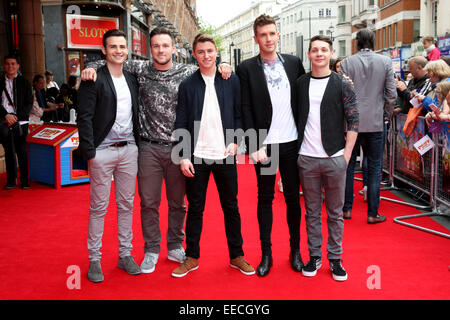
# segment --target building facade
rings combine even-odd
[[[314,1],[316,0],[300,0],[283,8],[280,14],[280,42],[281,52],[298,56],[303,61],[305,69],[309,69],[310,64],[308,58],[307,53],[311,37],[321,34],[329,36],[335,41],[336,35],[336,30],[338,18],[338,8],[336,0]]]
[[[224,49],[220,54],[222,61],[229,63],[235,67],[236,63],[257,55],[259,52],[259,48],[255,43],[253,38],[254,34],[253,29],[253,22],[258,16],[264,13],[274,17],[279,27],[279,14],[281,10],[286,4],[285,2],[276,0],[258,0],[247,9],[217,28],[216,32],[222,36]]]
[[[31,80],[35,74],[42,74],[47,70],[51,70],[57,83],[67,82],[70,76],[79,76],[86,63],[102,58],[101,47],[101,40],[104,34],[108,29],[115,28],[122,30],[127,34],[129,51],[129,59],[151,59],[149,39],[149,33],[155,26],[164,26],[171,30],[176,38],[177,51],[173,58],[179,62],[191,62],[191,43],[199,29],[199,25],[196,13],[196,0],[190,0],[29,0],[25,1],[15,0],[0,0],[0,52],[3,56],[7,53],[14,52],[20,56],[21,62],[21,71],[27,79]]]

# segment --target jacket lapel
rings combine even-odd
[[[107,67],[105,65],[104,70],[103,68],[106,77],[105,77],[110,88],[113,93],[116,100],[117,100],[117,95],[115,89],[114,83],[113,82],[112,77]]]

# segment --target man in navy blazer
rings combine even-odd
[[[276,176],[276,169],[279,168],[287,210],[287,219],[290,237],[290,262],[293,270],[300,272],[303,265],[299,249],[301,212],[299,194],[300,185],[297,166],[297,144],[296,111],[292,106],[290,97],[292,88],[297,78],[305,73],[301,60],[297,57],[290,55],[278,54],[276,50],[279,34],[276,28],[275,20],[271,17],[264,14],[255,19],[254,25],[254,40],[259,46],[260,54],[244,61],[237,67],[237,73],[240,79],[241,87],[243,124],[246,132],[249,136],[249,154],[255,164],[258,190],[258,197],[257,214],[260,232],[262,258],[257,270],[257,276],[264,276],[268,274],[272,265],[271,235],[273,218],[272,206]],[[256,142],[251,139],[256,134]]]
[[[77,121],[80,141],[79,149],[84,158],[89,161],[90,179],[90,205],[88,237],[87,241],[90,264],[88,274],[88,279],[93,282],[100,282],[104,280],[100,262],[104,219],[109,202],[109,197],[112,177],[114,177],[117,209],[119,249],[119,258],[118,267],[125,270],[129,274],[136,275],[142,273],[130,253],[132,249],[132,215],[138,165],[137,161],[138,153],[138,124],[137,120],[138,100],[138,84],[135,77],[123,70],[123,63],[127,57],[128,51],[126,37],[122,31],[114,29],[106,32],[103,38],[103,45],[102,50],[106,57],[107,65],[99,69],[97,81],[85,81],[81,83],[78,93],[79,109]]]
[[[254,268],[244,260],[242,246],[241,221],[237,201],[237,171],[235,157],[238,146],[235,131],[241,129],[240,108],[240,86],[238,78],[233,74],[229,80],[224,80],[216,70],[217,47],[213,38],[207,34],[198,34],[193,42],[194,56],[198,61],[200,69],[183,81],[179,87],[177,112],[175,124],[176,132],[184,129],[182,136],[180,169],[186,177],[186,194],[188,202],[188,209],[186,221],[186,260],[177,267],[171,274],[175,277],[182,277],[191,271],[198,269],[198,260],[200,256],[200,239],[203,221],[203,215],[209,178],[212,172],[216,183],[225,219],[225,227],[230,259],[230,266],[247,275],[255,274]],[[178,151],[178,147],[173,150]]]

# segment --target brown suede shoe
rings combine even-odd
[[[240,256],[236,258],[230,260],[230,266],[233,268],[240,270],[243,274],[247,275],[251,275],[255,274],[255,271],[253,267],[245,261],[243,256]]]
[[[188,273],[195,270],[199,267],[198,263],[198,259],[193,258],[191,257],[187,257],[185,261],[178,266],[172,273],[173,278],[174,277],[183,277]]]
[[[374,224],[384,222],[386,221],[386,217],[384,216],[378,215],[375,217],[370,217],[369,215],[368,220],[368,224]]]
[[[349,211],[343,211],[343,218],[346,219],[351,219],[352,215],[351,214],[351,210],[347,210]]]

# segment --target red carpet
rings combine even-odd
[[[90,283],[86,277],[89,262],[86,246],[89,200],[89,185],[67,186],[59,190],[33,181],[31,190],[16,189],[9,191],[0,190],[0,240],[1,244],[0,257],[0,299],[45,300],[49,299],[66,300],[112,299],[191,300],[203,299],[212,300],[305,300],[312,299],[325,300],[434,299],[450,299],[450,259],[449,240],[444,238],[393,223],[393,217],[418,213],[416,209],[387,201],[381,201],[380,211],[389,218],[387,223],[369,226],[366,222],[366,205],[357,191],[361,189],[361,183],[355,180],[355,202],[352,220],[345,222],[343,263],[350,278],[341,284],[331,278],[327,260],[323,257],[323,265],[315,278],[306,278],[291,270],[288,259],[289,247],[283,195],[277,191],[274,203],[274,224],[272,234],[274,265],[268,277],[246,276],[229,266],[222,214],[214,182],[211,178],[208,192],[201,245],[200,268],[181,279],[172,278],[170,274],[177,264],[166,259],[165,234],[167,222],[167,203],[163,197],[161,208],[162,249],[155,273],[132,276],[117,268],[117,238],[115,208],[113,192],[105,224],[102,263],[105,281],[99,284]],[[256,179],[252,165],[239,165],[239,201],[246,258],[255,268],[260,258],[259,234],[256,215]],[[139,211],[139,196],[135,194],[133,254],[139,265],[144,256]],[[66,273],[71,265],[81,269],[81,289],[69,289],[67,283],[73,273]],[[301,251],[304,262],[308,260],[304,218],[302,218],[301,235]],[[427,216],[413,221],[428,227],[432,226],[448,232]],[[6,178],[4,174],[0,176],[0,186],[4,185]],[[379,282],[374,281],[374,269],[378,272]],[[383,191],[383,196],[396,197],[388,191]],[[326,257],[326,234],[324,238],[324,257]],[[323,220],[326,233],[326,213]]]

